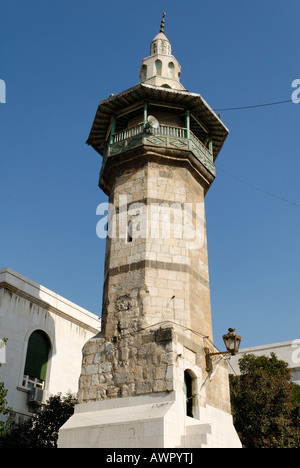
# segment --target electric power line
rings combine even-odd
[[[268,103],[255,105],[246,106],[234,107],[222,108],[214,109],[214,111],[228,111],[237,110],[248,109],[264,107],[276,105],[286,103],[292,102],[292,99],[288,99],[290,100],[286,100]]]
[[[259,191],[267,195],[280,200],[284,202],[295,206],[300,207],[300,204],[297,203],[286,199],[277,195],[274,194],[266,191],[245,181],[240,178],[235,176],[224,170],[220,168],[217,169],[238,181],[250,187],[255,190]],[[292,98],[288,100],[276,101],[274,102],[262,104],[245,106],[236,107],[220,108],[214,110],[216,111],[227,111],[240,110],[258,108],[277,105],[292,102]]]
[[[258,191],[264,193],[264,194],[280,200],[284,202],[295,206],[300,207],[300,204],[297,203],[286,199],[282,197],[276,195],[270,192],[264,190],[256,186],[251,184],[236,176],[228,172],[221,168],[216,166],[217,170],[222,172],[236,180],[248,186],[253,189]]]

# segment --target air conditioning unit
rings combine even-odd
[[[36,404],[41,404],[46,401],[47,396],[46,392],[47,393],[44,389],[37,387],[33,388],[32,388],[29,395],[29,403],[31,404],[35,403]]]

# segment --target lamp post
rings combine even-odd
[[[210,353],[209,348],[205,347],[204,349],[206,361],[206,369],[208,373],[212,368],[211,361],[211,356],[220,355],[230,354],[233,356],[238,353],[241,341],[241,336],[235,333],[235,329],[229,328],[228,333],[223,335],[223,339],[226,347],[226,351]]]

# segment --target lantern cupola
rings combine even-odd
[[[159,33],[154,38],[151,43],[150,50],[150,56],[143,59],[140,71],[140,82],[173,89],[185,89],[179,80],[181,71],[181,66],[173,55],[171,55],[171,44],[170,42],[164,33],[164,22],[165,12],[164,12]]]

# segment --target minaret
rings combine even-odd
[[[164,33],[164,13],[159,32],[151,42],[150,56],[143,59],[140,71],[140,84],[100,102],[87,142],[103,157],[98,186],[109,196],[109,224],[106,249],[101,332],[87,343],[83,350],[82,370],[79,382],[78,403],[74,415],[60,430],[59,447],[167,447],[210,446],[223,447],[240,446],[231,418],[227,362],[221,358],[213,374],[207,374],[204,347],[214,351],[212,330],[204,201],[207,192],[215,178],[215,162],[229,131],[200,95],[186,91],[179,80],[181,67],[171,52],[171,45]]]

